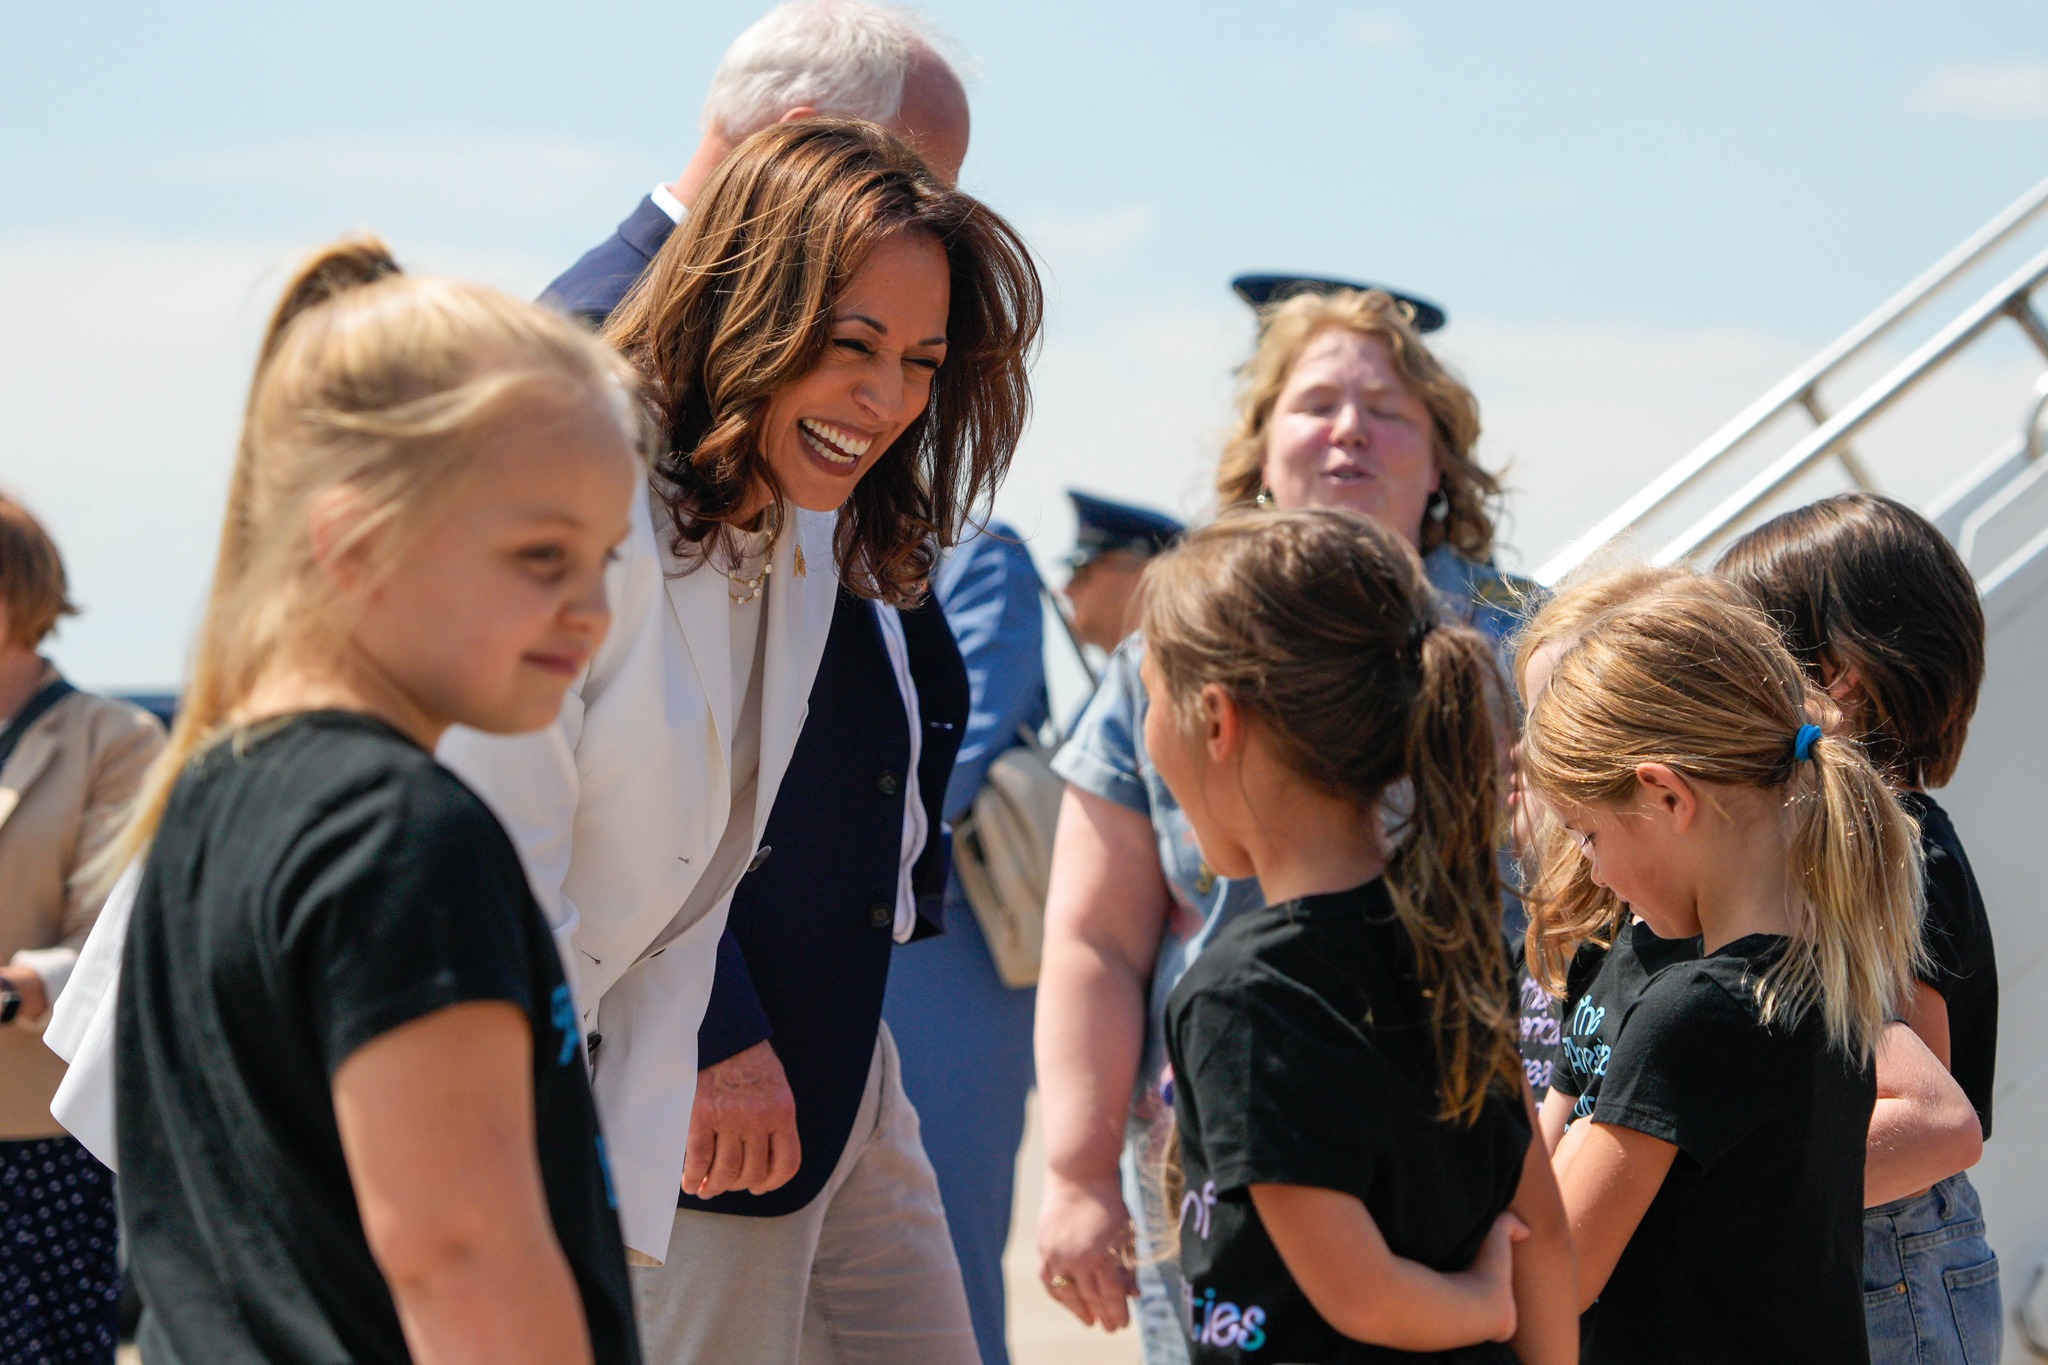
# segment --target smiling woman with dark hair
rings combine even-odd
[[[750,1152],[736,1178],[722,1149],[707,1176],[692,1136],[700,1037],[736,885],[769,854],[767,822],[794,754],[843,588],[890,605],[921,601],[939,552],[961,538],[972,510],[993,496],[1023,430],[1029,403],[1026,363],[1038,335],[1043,300],[1036,270],[1015,232],[982,204],[943,185],[909,148],[872,123],[820,117],[777,124],[747,139],[711,178],[604,331],[641,373],[664,438],[611,585],[616,624],[550,733],[514,741],[451,733],[442,755],[497,807],[520,844],[573,966],[628,1247],[643,1266],[670,1262],[680,1195],[770,1189],[791,1178],[797,1151]]]
[[[713,178],[691,213],[610,319],[605,334],[643,369],[672,439],[656,471],[677,554],[730,541],[730,530],[779,496],[810,510],[845,509],[834,538],[842,578],[854,591],[904,607],[922,598],[940,549],[957,541],[966,516],[999,486],[1029,414],[1026,356],[1039,328],[1042,293],[1027,250],[1009,225],[979,202],[940,183],[913,151],[872,124],[814,117],[757,133]],[[864,406],[849,399],[847,382],[887,367],[894,407]],[[864,272],[875,286],[872,303],[848,294],[849,283]]]

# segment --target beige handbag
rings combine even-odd
[[[1033,987],[1039,979],[1054,835],[1066,783],[1050,767],[1058,736],[1051,744],[1037,732],[1019,726],[1020,742],[994,759],[967,815],[954,827],[953,864],[1003,983],[1013,988]],[[1041,582],[1040,587],[1092,685],[1100,681],[1057,601]]]
[[[1065,785],[1051,768],[1051,752],[1038,735],[1020,727],[1023,742],[995,758],[967,816],[954,828],[953,864],[1003,983],[1016,989],[1035,985],[1039,976],[1053,839]]]

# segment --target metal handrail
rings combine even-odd
[[[2041,461],[2043,416],[2048,414],[2048,374],[2036,383],[2023,430],[2023,449],[2025,461],[2022,471],[1971,512],[1961,524],[1956,540],[1957,551],[1964,563],[1975,569],[1977,546],[1983,529],[2027,494],[2048,475],[2048,464]]]
[[[1934,336],[1833,418],[1777,459],[1654,555],[1654,563],[1680,563],[1713,543],[1733,525],[1835,449],[1889,407],[1928,374],[2002,318],[2013,318],[2048,357],[2048,332],[2031,310],[2029,295],[2048,275],[2048,251],[2043,251]]]
[[[1817,387],[1844,364],[1928,303],[1936,294],[2048,208],[2048,180],[2044,180],[1836,340],[1602,520],[1537,568],[1537,579],[1551,585],[1692,486],[1697,479],[1773,419],[1795,404],[1813,408]]]

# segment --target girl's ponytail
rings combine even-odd
[[[143,777],[127,825],[87,869],[90,877],[106,886],[151,842],[172,790],[186,765],[224,729],[230,714],[254,679],[233,634],[243,628],[253,563],[265,516],[260,452],[254,439],[256,409],[264,393],[266,376],[293,321],[344,292],[402,272],[385,243],[372,235],[346,237],[316,252],[300,265],[286,286],[264,333],[231,474],[209,604],[194,651],[190,672],[166,745]]]
[[[1794,1018],[1818,1006],[1829,1034],[1861,1060],[1868,1060],[1887,1021],[1897,1016],[1912,988],[1913,973],[1923,960],[1920,848],[1915,825],[1861,746],[1832,729],[1807,743],[1807,760],[1793,759],[1792,859],[1806,891],[1794,909],[1795,926],[1786,958],[1767,975],[1761,997],[1767,1019],[1780,1012]]]
[[[304,260],[284,290],[267,327],[259,355],[259,368],[272,358],[287,327],[301,315],[343,293],[403,273],[386,242],[371,234],[361,233],[340,239]]]
[[[1409,713],[1405,764],[1412,793],[1412,813],[1388,871],[1388,888],[1417,954],[1417,969],[1431,1003],[1439,1050],[1444,1117],[1462,1122],[1475,1121],[1495,1080],[1513,1085],[1522,1073],[1512,1034],[1505,964],[1501,950],[1498,852],[1504,829],[1500,676],[1490,646],[1476,632],[1423,619],[1417,625],[1421,682]]]

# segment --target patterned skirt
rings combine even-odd
[[[118,1237],[113,1174],[69,1136],[0,1143],[0,1365],[112,1365],[117,1347]]]

